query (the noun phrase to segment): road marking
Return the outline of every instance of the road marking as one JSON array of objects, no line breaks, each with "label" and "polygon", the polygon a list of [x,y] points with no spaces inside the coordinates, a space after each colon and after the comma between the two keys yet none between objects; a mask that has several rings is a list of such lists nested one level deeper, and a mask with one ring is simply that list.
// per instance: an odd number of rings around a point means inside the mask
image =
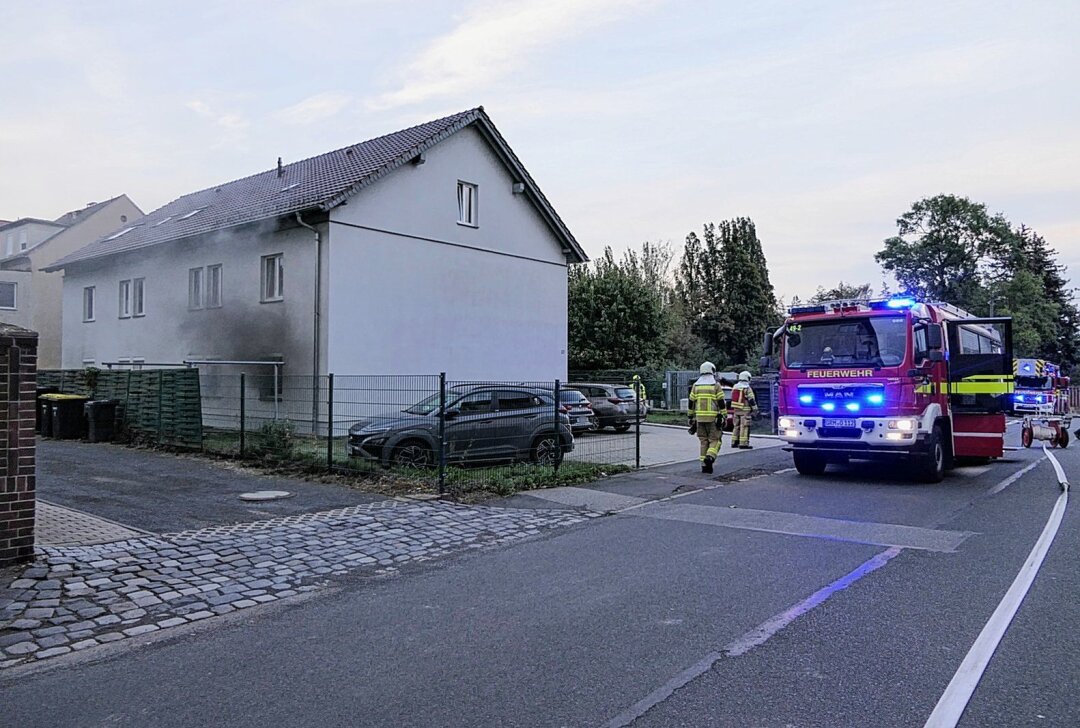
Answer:
[{"label": "road marking", "polygon": [[635,515],[656,519],[677,521],[737,529],[856,543],[952,553],[961,543],[974,534],[966,531],[948,531],[896,524],[869,522],[811,516],[785,512],[740,508],[729,508],[690,504],[665,503],[644,505],[636,510]]},{"label": "road marking", "polygon": [[1017,472],[992,487],[987,491],[986,495],[991,496],[999,493],[1020,479],[1024,475],[1036,467],[1044,460],[1046,455],[1036,460]]},{"label": "road marking", "polygon": [[[786,610],[772,617],[727,645],[719,651],[711,652],[699,661],[676,675],[667,682],[605,724],[609,728],[624,728],[653,708],[668,699],[678,690],[707,672],[724,656],[732,657],[739,656],[762,644],[801,616],[865,576],[882,567],[903,550],[898,548],[890,548],[874,556],[851,572]],[[999,492],[1038,465],[1041,459],[1004,480],[989,491],[986,496]],[[684,494],[680,494],[664,500],[671,500]],[[635,510],[643,506],[632,506]]]},{"label": "road marking", "polygon": [[[1006,594],[986,624],[942,695],[926,723],[924,728],[951,728],[957,725],[969,701],[997,647],[1024,599],[1047,554],[1061,523],[1068,501],[1067,481],[1056,459],[1044,446],[1044,452],[1054,465],[1059,482],[1063,489],[1038,540]],[[1024,469],[1020,474],[1034,467],[1040,460]]]},{"label": "road marking", "polygon": [[882,567],[903,550],[896,548],[891,548],[876,555],[842,577],[834,581],[788,609],[775,615],[717,651],[711,652],[698,662],[677,674],[664,684],[606,723],[606,728],[624,728],[656,706],[670,698],[674,693],[713,668],[715,664],[725,657],[738,657],[761,645],[799,617],[815,608],[837,593],[847,588],[865,576]]}]

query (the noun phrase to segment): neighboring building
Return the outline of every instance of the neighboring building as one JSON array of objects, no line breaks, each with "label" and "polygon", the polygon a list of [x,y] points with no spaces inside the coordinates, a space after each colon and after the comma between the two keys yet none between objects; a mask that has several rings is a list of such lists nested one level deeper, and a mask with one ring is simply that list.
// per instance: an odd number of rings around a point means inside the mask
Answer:
[{"label": "neighboring building", "polygon": [[101,203],[92,203],[85,208],[66,213],[54,221],[24,218],[0,226],[0,322],[9,323],[39,332],[38,367],[42,369],[59,368],[61,364],[62,332],[62,273],[46,272],[41,269],[125,224],[137,220],[144,214],[125,194]]},{"label": "neighboring building", "polygon": [[587,261],[584,252],[481,107],[181,197],[132,224],[52,264],[47,270],[64,269],[64,367],[138,360],[162,363],[202,360],[283,361],[285,375],[446,373],[454,379],[566,379],[568,265]]}]

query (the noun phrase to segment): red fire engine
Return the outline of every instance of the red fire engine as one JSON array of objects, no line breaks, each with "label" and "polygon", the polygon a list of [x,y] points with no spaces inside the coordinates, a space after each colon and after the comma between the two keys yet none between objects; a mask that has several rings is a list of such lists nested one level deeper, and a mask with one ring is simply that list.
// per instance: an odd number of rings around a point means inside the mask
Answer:
[{"label": "red fire engine", "polygon": [[1005,420],[1001,405],[1013,388],[1011,318],[978,318],[950,305],[895,298],[875,301],[841,301],[791,308],[784,326],[766,336],[763,366],[779,368],[778,417],[779,434],[793,454],[796,469],[803,475],[821,475],[829,463],[847,463],[851,458],[913,464],[922,480],[937,483],[959,458],[986,459],[1003,456]]}]

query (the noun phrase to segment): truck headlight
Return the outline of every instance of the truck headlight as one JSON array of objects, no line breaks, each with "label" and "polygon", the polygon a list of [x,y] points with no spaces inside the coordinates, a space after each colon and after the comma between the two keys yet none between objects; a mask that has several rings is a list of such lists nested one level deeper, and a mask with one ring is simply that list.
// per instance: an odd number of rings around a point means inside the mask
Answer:
[{"label": "truck headlight", "polygon": [[918,427],[918,421],[913,418],[906,418],[904,419],[890,420],[888,426],[889,429],[900,430],[900,431],[909,432],[916,430]]},{"label": "truck headlight", "polygon": [[785,430],[795,427],[795,423],[794,419],[786,417],[781,417],[778,421],[778,428]]}]

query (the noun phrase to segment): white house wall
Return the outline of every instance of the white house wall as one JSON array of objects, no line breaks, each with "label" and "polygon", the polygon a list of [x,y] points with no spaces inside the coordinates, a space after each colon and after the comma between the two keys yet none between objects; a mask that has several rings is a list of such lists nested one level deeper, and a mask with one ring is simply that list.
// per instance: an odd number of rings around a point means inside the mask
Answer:
[{"label": "white house wall", "polygon": [[[279,232],[249,226],[185,241],[175,242],[68,267],[65,271],[63,290],[63,367],[74,368],[139,356],[147,362],[176,363],[189,359],[252,360],[284,359],[286,375],[310,375],[312,364],[312,282],[314,274],[314,244],[311,232],[300,228]],[[189,268],[222,264],[222,307],[189,310],[188,290]],[[261,303],[261,256],[284,253],[284,301]],[[141,277],[145,279],[146,313],[141,317],[119,319],[119,281]],[[94,322],[82,322],[83,287],[96,286],[96,313]],[[251,371],[263,374],[272,370],[268,367]]]},{"label": "white house wall", "polygon": [[[445,371],[451,379],[551,380],[566,377],[567,266],[556,238],[524,195],[512,193],[513,179],[476,131],[467,128],[428,150],[424,165],[407,164],[331,212],[329,256],[328,368],[335,373],[425,373]],[[458,225],[457,181],[461,180],[478,186],[478,227]]]}]

